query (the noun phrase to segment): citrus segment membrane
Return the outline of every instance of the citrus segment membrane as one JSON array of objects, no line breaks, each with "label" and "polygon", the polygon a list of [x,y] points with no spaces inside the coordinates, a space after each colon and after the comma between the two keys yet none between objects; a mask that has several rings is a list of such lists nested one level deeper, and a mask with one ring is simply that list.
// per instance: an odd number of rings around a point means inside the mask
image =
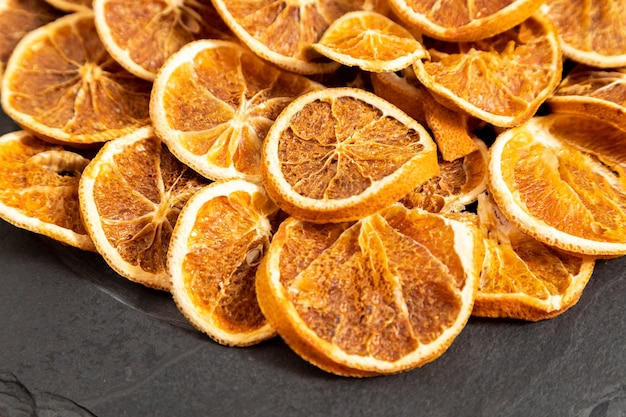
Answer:
[{"label": "citrus segment membrane", "polygon": [[198,192],[187,202],[180,215],[173,233],[168,254],[168,268],[172,281],[171,291],[178,307],[191,323],[217,341],[225,345],[244,346],[258,343],[276,334],[259,309],[255,289],[255,276],[257,268],[270,242],[272,230],[270,219],[278,209],[267,197],[262,187],[242,180],[235,179],[212,183]]},{"label": "citrus segment membrane", "polygon": [[407,29],[380,13],[369,11],[357,11],[347,13],[331,23],[322,36],[320,40],[312,45],[315,50],[325,56],[344,65],[357,66],[365,71],[376,72],[389,72],[398,71],[408,67],[417,59],[426,58],[427,54],[421,42],[414,37]]},{"label": "citrus segment membrane", "polygon": [[179,159],[206,177],[213,180],[232,178],[240,178],[261,183],[260,164],[262,142],[277,115],[297,96],[307,92],[322,89],[321,85],[299,75],[289,73],[268,64],[240,45],[229,41],[211,40],[198,40],[188,44],[172,56],[157,75],[152,92],[150,112],[156,132]]},{"label": "citrus segment membrane", "polygon": [[432,41],[425,37],[424,42],[430,56],[431,60],[416,60],[413,65],[417,77],[433,95],[435,99],[449,108],[469,114],[481,120],[499,127],[511,127],[519,124],[533,116],[539,108],[560,82],[562,73],[562,57],[556,29],[549,20],[539,13],[505,32],[479,41],[458,43]]},{"label": "citrus segment membrane", "polygon": [[91,11],[67,15],[29,32],[16,46],[7,64],[2,85],[2,105],[4,112],[25,129],[32,131],[51,141],[76,145],[85,145],[103,142],[128,133],[149,123],[149,101],[151,84],[139,79],[126,71],[108,55],[97,34]]},{"label": "citrus segment membrane", "polygon": [[290,218],[282,222],[257,273],[257,292],[261,309],[281,336],[301,356],[324,370],[342,375],[361,376],[394,373],[420,366],[442,355],[464,326],[470,313],[476,290],[481,243],[476,232],[469,224],[394,205],[354,223],[314,224]]},{"label": "citrus segment membrane", "polygon": [[120,0],[95,0],[93,4],[96,27],[106,48],[115,59],[130,72],[143,79],[153,81],[157,72],[169,56],[186,44],[197,39],[236,39],[209,1],[201,2],[193,0],[174,1]]},{"label": "citrus segment membrane", "polygon": [[175,158],[154,134],[152,127],[145,127],[125,136],[106,143],[85,169],[79,187],[80,207],[87,229],[95,244],[98,251],[115,271],[128,279],[156,289],[169,290],[170,280],[166,270],[167,250],[173,229],[180,211],[190,196],[206,184],[205,180]]},{"label": "citrus segment membrane", "polygon": [[537,117],[518,127],[501,133],[490,149],[489,174],[489,187],[497,204],[509,221],[523,232],[550,246],[554,246],[569,252],[600,256],[616,256],[626,253],[626,187],[625,156],[626,132],[593,117],[557,113],[547,116]]},{"label": "citrus segment membrane", "polygon": [[485,254],[478,291],[472,314],[478,316],[511,318],[535,321],[551,318],[561,314],[576,304],[592,274],[595,263],[595,258],[587,256],[567,254],[544,244],[518,230],[505,217],[487,194],[481,194],[478,198],[478,213],[481,228],[485,234]]},{"label": "citrus segment membrane", "polygon": [[78,199],[78,186],[82,171],[90,160],[75,152],[43,141],[25,131],[18,131],[4,134],[0,139],[0,217],[16,226],[51,238],[62,243],[85,250],[95,251],[95,247],[84,226],[80,215]]},{"label": "citrus segment membrane", "polygon": [[337,222],[357,219],[377,211],[397,201],[417,186],[438,173],[436,146],[424,127],[388,102],[364,90],[346,87],[325,89],[298,97],[277,117],[264,142],[262,162],[262,178],[269,195],[285,211],[295,217],[312,222]]}]

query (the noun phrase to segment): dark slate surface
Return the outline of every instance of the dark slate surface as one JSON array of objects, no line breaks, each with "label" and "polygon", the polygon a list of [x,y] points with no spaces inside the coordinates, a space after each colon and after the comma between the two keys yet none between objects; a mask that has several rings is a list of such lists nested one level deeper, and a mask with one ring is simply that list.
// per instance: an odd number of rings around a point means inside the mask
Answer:
[{"label": "dark slate surface", "polygon": [[[626,415],[626,258],[600,261],[578,305],[557,318],[537,323],[473,318],[442,358],[415,370],[397,375],[364,379],[343,378],[330,375],[301,360],[278,338],[247,348],[224,348],[189,327],[166,294],[145,289],[114,274],[96,255],[64,247],[0,220],[0,417],[43,416],[96,416],[100,417],[185,416],[479,416],[622,417]],[[14,127],[4,119],[0,119],[5,131]]]}]

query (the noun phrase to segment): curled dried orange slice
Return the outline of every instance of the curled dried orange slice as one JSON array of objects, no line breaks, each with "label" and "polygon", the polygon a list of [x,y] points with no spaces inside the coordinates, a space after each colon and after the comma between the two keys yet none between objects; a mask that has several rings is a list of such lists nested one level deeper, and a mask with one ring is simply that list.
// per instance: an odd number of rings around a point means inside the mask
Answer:
[{"label": "curled dried orange slice", "polygon": [[562,74],[562,56],[556,28],[546,17],[540,14],[536,14],[508,31],[480,41],[463,43],[437,42],[424,40],[430,55],[431,60],[417,60],[413,65],[417,77],[439,102],[452,109],[464,112],[493,125],[501,127],[511,127],[519,124],[533,116],[538,109],[560,82]]},{"label": "curled dried orange slice", "polygon": [[60,10],[67,12],[81,12],[90,10],[92,5],[92,0],[44,0],[44,1]]},{"label": "curled dried orange slice", "polygon": [[3,110],[23,128],[49,140],[66,144],[85,145],[103,142],[131,132],[149,123],[149,103],[151,84],[130,74],[112,59],[103,46],[96,31],[92,12],[81,12],[67,15],[30,32],[16,46],[7,64],[3,80],[1,97]]},{"label": "curled dried orange slice", "polygon": [[261,309],[280,335],[302,358],[327,371],[347,376],[367,376],[394,373],[418,367],[442,355],[465,326],[473,305],[482,253],[482,243],[476,228],[468,223],[394,205],[354,223],[314,224],[290,218],[281,223],[259,268],[257,275],[257,296]]},{"label": "curled dried orange slice", "polygon": [[355,11],[347,13],[331,23],[322,36],[320,40],[312,45],[315,50],[325,56],[344,65],[351,66],[357,66],[363,70],[373,72],[392,72],[401,70],[408,67],[417,59],[426,58],[427,54],[421,42],[414,37],[408,30],[384,15],[373,11]]},{"label": "curled dried orange slice", "polygon": [[150,113],[156,132],[179,159],[209,179],[241,178],[260,183],[260,163],[262,142],[277,115],[296,97],[304,93],[323,88],[320,84],[312,82],[308,78],[281,70],[263,61],[245,48],[235,42],[216,40],[199,40],[188,44],[172,56],[158,74],[153,87]]},{"label": "curled dried orange slice", "polygon": [[324,89],[301,95],[286,107],[276,119],[264,141],[261,169],[263,182],[271,198],[286,212],[297,218],[314,222],[336,222],[356,219],[373,213],[397,201],[417,186],[439,173],[436,146],[425,128],[396,107],[375,95],[364,90],[346,87]]},{"label": "curled dried orange slice", "polygon": [[601,256],[614,256],[626,254],[626,177],[625,166],[626,132],[597,118],[564,113],[560,114],[555,113],[547,116],[536,117],[518,127],[504,131],[499,135],[490,149],[489,174],[489,188],[497,205],[511,223],[523,232],[548,245],[573,253]]},{"label": "curled dried orange slice", "polygon": [[271,217],[278,209],[268,198],[261,186],[242,180],[233,179],[212,183],[194,194],[184,206],[176,223],[168,252],[168,269],[172,282],[171,292],[178,307],[193,325],[220,343],[232,346],[246,346],[258,343],[275,335],[275,331],[260,311],[257,301],[255,286],[255,278],[257,267],[270,243],[272,231]]},{"label": "curled dried orange slice", "polygon": [[372,87],[375,94],[388,101],[398,107],[424,126],[427,125],[423,101],[426,90],[416,77],[412,65],[400,71],[394,72],[370,73],[370,79]]},{"label": "curled dried orange slice", "polygon": [[481,194],[478,198],[478,212],[481,228],[485,234],[485,254],[480,282],[472,314],[485,317],[502,317],[536,321],[554,317],[573,307],[578,301],[594,270],[595,258],[587,256],[567,254],[544,244],[518,230],[505,217],[487,194]]},{"label": "curled dried orange slice", "polygon": [[197,39],[235,39],[233,35],[217,13],[211,2],[185,1],[114,0],[94,0],[93,5],[96,27],[104,45],[113,57],[130,72],[151,82],[159,69],[170,55],[186,44]]},{"label": "curled dried orange slice", "polygon": [[80,210],[88,232],[95,244],[97,250],[115,271],[132,281],[161,290],[170,290],[170,279],[166,269],[167,251],[173,229],[180,211],[190,196],[207,184],[205,180],[175,158],[154,134],[151,127],[144,127],[126,136],[107,142],[84,170],[79,186]]},{"label": "curled dried orange slice", "polygon": [[473,41],[490,37],[503,32],[517,25],[532,15],[546,0],[470,0],[466,1],[450,0],[433,1],[429,0],[389,0],[390,5],[397,15],[409,24],[414,25],[427,36],[448,41]]},{"label": "curled dried orange slice", "polygon": [[41,140],[25,131],[17,131],[3,135],[0,139],[0,217],[12,224],[25,229],[51,238],[65,244],[86,250],[95,251],[95,247],[84,226],[79,209],[78,196],[79,178],[90,160],[77,153]]}]

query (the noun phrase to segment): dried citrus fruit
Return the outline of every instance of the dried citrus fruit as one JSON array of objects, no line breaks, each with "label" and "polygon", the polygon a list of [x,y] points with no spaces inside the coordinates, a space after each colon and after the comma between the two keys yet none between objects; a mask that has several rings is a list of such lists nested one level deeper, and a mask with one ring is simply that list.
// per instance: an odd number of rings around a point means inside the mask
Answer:
[{"label": "dried citrus fruit", "polygon": [[198,40],[188,44],[172,56],[163,67],[155,80],[151,100],[150,113],[156,132],[178,158],[206,177],[214,180],[237,177],[260,183],[260,162],[262,142],[269,128],[280,111],[296,96],[323,87],[305,77],[278,69],[263,61],[247,49],[234,42],[218,40]]},{"label": "dried citrus fruit", "polygon": [[423,39],[430,54],[431,60],[417,60],[413,65],[417,77],[439,102],[452,109],[465,112],[498,127],[509,127],[517,125],[533,116],[539,107],[558,85],[562,75],[562,56],[556,29],[549,20],[540,14],[536,14],[508,31],[480,41],[463,43],[439,42]]},{"label": "dried citrus fruit", "polygon": [[546,101],[552,111],[593,115],[618,125],[626,130],[626,68],[614,69],[602,69],[594,68],[583,65],[578,65],[567,74],[552,95]]},{"label": "dried citrus fruit", "polygon": [[487,38],[503,32],[517,25],[532,15],[546,0],[487,0],[469,1],[447,0],[436,1],[428,0],[389,0],[392,10],[403,20],[417,27],[421,32],[430,37],[448,41],[472,41]]},{"label": "dried citrus fruit", "polygon": [[421,42],[414,37],[408,30],[384,15],[377,12],[361,10],[347,13],[331,23],[322,36],[312,47],[321,54],[344,65],[351,66],[357,66],[363,70],[373,72],[391,72],[398,71],[410,66],[417,59],[426,58],[427,54]]},{"label": "dried citrus fruit", "polygon": [[591,276],[595,265],[595,258],[587,256],[568,254],[556,250],[521,232],[510,223],[487,194],[481,194],[478,198],[478,212],[480,226],[485,234],[485,254],[480,281],[472,314],[477,316],[511,318],[536,321],[554,317],[564,312],[576,304]]},{"label": "dried citrus fruit", "polygon": [[82,222],[78,202],[78,187],[81,174],[89,160],[77,153],[43,141],[25,131],[18,131],[4,134],[0,139],[0,217],[12,224],[30,231],[47,236],[61,242],[81,249],[95,251],[94,246]]},{"label": "dried citrus fruit", "polygon": [[55,7],[60,10],[67,12],[81,12],[90,10],[92,5],[92,0],[44,0],[49,4]]},{"label": "dried citrus fruit", "polygon": [[476,150],[467,155],[452,161],[445,161],[440,157],[439,164],[440,174],[428,180],[403,197],[399,202],[409,208],[419,208],[435,213],[459,212],[465,210],[467,206],[475,202],[479,194],[485,191],[487,184],[487,168],[488,152],[486,144],[478,138],[474,138]]},{"label": "dried citrus fruit", "polygon": [[367,376],[400,372],[423,365],[444,353],[464,326],[471,312],[478,281],[482,244],[476,227],[466,222],[451,220],[438,215],[394,205],[354,223],[316,224],[300,221],[292,217],[281,223],[257,272],[257,296],[261,309],[283,339],[302,357],[326,371],[349,376]]},{"label": "dried citrus fruit", "polygon": [[423,100],[423,95],[427,91],[423,85],[418,81],[412,66],[396,72],[370,73],[370,79],[373,91],[379,96],[398,107],[421,124],[427,125],[424,109]]},{"label": "dried citrus fruit", "polygon": [[273,124],[264,142],[261,169],[264,184],[270,197],[285,211],[295,217],[314,222],[335,222],[356,219],[375,212],[397,201],[420,184],[439,173],[436,146],[425,128],[396,107],[375,95],[364,90],[346,87],[342,88],[329,88],[305,94],[297,98],[282,111]]},{"label": "dried citrus fruit", "polygon": [[569,252],[600,256],[626,255],[626,170],[625,166],[626,132],[597,118],[555,113],[547,116],[536,117],[518,127],[507,130],[500,134],[490,148],[489,175],[489,188],[497,205],[511,223],[523,232],[546,244]]},{"label": "dried citrus fruit", "polygon": [[144,79],[152,81],[159,69],[170,55],[189,42],[198,39],[235,39],[230,31],[209,1],[201,2],[190,0],[156,2],[147,0],[94,0],[93,5],[96,27],[104,45],[112,56],[130,72]]},{"label": "dried citrus fruit", "polygon": [[181,212],[173,232],[168,253],[168,268],[172,282],[171,293],[179,309],[194,326],[222,344],[236,346],[245,346],[257,343],[275,335],[275,331],[262,314],[257,302],[255,283],[256,270],[270,242],[272,230],[271,217],[277,210],[261,186],[239,179],[233,179],[212,183],[196,193],[188,201]]},{"label": "dried citrus fruit", "polygon": [[61,12],[42,0],[14,0],[10,1],[5,1],[0,3],[0,78],[4,71],[4,69],[9,57],[17,43],[30,31],[36,28],[52,21],[61,16]]},{"label": "dried citrus fruit", "polygon": [[81,12],[67,15],[29,32],[16,46],[7,64],[2,86],[2,106],[6,114],[24,128],[52,141],[80,145],[102,142],[123,135],[149,123],[149,101],[151,84],[138,78],[124,70],[107,53],[99,38],[94,25],[92,12]]},{"label": "dried citrus fruit", "polygon": [[79,186],[80,209],[87,229],[98,251],[113,269],[128,279],[156,289],[169,290],[170,280],[166,269],[167,250],[175,223],[181,209],[190,196],[207,183],[203,178],[175,158],[154,134],[151,127],[144,127],[126,136],[107,142],[100,150],[83,172]]},{"label": "dried citrus fruit", "polygon": [[377,10],[379,0],[359,0],[347,2],[324,2],[304,0],[263,0],[259,2],[244,2],[236,0],[213,0],[213,3],[225,22],[242,42],[258,55],[280,67],[302,74],[317,74],[333,72],[341,65],[317,53],[310,46],[317,42],[331,23],[346,13],[355,10]]},{"label": "dried citrus fruit", "polygon": [[614,68],[626,66],[626,46],[624,28],[626,24],[626,3],[622,0],[546,0],[541,10],[546,13],[558,29],[564,55],[574,61],[601,68]]}]

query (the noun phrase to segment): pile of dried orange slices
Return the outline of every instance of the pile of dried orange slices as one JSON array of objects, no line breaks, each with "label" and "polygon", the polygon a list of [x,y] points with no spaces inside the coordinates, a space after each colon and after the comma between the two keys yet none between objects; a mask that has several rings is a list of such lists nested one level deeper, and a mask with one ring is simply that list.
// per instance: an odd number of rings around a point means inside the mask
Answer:
[{"label": "pile of dried orange slices", "polygon": [[121,277],[167,292],[191,324],[221,344],[245,347],[278,335],[304,359],[329,372],[351,377],[397,373],[418,367],[443,355],[472,315],[537,321],[557,316],[576,304],[593,272],[596,259],[626,255],[626,43],[623,36],[626,0],[540,0],[480,1],[365,0],[345,2],[279,1],[244,2],[231,0],[159,2],[143,0],[16,0],[0,4],[0,22],[21,19],[21,24],[1,25],[2,110],[23,129],[0,137],[0,218],[73,247],[98,252]]}]

